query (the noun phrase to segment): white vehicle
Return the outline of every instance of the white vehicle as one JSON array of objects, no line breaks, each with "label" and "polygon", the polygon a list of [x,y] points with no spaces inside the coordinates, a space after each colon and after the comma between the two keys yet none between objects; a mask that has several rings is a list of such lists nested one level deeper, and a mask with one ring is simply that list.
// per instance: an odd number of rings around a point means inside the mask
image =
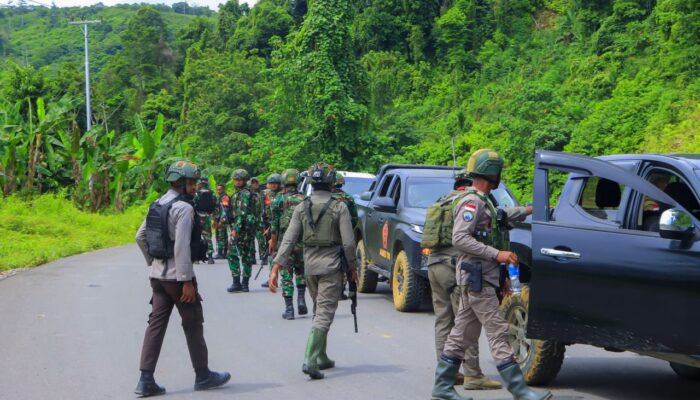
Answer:
[{"label": "white vehicle", "polygon": [[[354,197],[356,201],[363,192],[368,191],[375,177],[375,175],[368,173],[358,172],[338,171],[345,179],[345,185],[343,186],[343,190]],[[302,184],[299,190],[307,196],[311,194],[312,188],[306,172],[302,172]]]}]

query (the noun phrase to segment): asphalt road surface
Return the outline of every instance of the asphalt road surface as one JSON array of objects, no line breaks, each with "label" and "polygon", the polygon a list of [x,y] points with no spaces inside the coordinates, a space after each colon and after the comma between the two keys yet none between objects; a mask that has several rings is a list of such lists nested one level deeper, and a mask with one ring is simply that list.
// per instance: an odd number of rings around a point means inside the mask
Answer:
[{"label": "asphalt road surface", "polygon": [[[342,302],[329,338],[329,353],[339,366],[328,372],[324,381],[310,381],[300,371],[311,320],[308,316],[291,321],[282,320],[283,299],[260,288],[264,272],[248,294],[230,294],[225,291],[231,277],[224,261],[218,260],[216,265],[198,265],[196,269],[201,293],[204,299],[205,333],[209,348],[211,369],[231,371],[233,378],[227,386],[207,392],[192,392],[194,378],[178,316],[174,311],[156,373],[157,381],[169,391],[165,398],[180,399],[347,399],[429,399],[435,366],[433,346],[433,315],[429,311],[407,314],[394,311],[387,284],[381,284],[377,294],[359,296],[359,335],[353,332],[349,302]],[[135,246],[126,246],[72,257],[19,273],[0,282],[0,399],[130,399],[139,375],[138,364],[141,343],[149,310],[150,290],[142,257]],[[574,346],[567,349],[565,364],[551,388],[557,399],[700,399],[700,384],[679,379],[665,362],[628,353],[612,353],[586,346]],[[499,377],[482,334],[482,368],[488,376]],[[470,393],[477,399],[511,399],[506,390]]]}]

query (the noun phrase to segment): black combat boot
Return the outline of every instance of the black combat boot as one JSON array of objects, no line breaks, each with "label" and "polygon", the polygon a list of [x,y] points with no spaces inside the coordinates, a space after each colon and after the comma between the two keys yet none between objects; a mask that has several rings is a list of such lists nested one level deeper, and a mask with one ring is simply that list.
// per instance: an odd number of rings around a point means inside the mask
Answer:
[{"label": "black combat boot", "polygon": [[226,290],[230,293],[239,292],[243,290],[240,279],[240,276],[235,276],[234,275],[232,285]]},{"label": "black combat boot", "polygon": [[146,397],[160,395],[165,394],[166,391],[164,387],[159,386],[155,381],[154,376],[152,371],[142,371],[141,376],[134,393],[142,397]]},{"label": "black combat boot", "polygon": [[308,314],[308,309],[306,304],[305,299],[306,286],[300,286],[296,289],[298,289],[298,296],[297,301],[298,311],[299,315],[304,315]]},{"label": "black combat boot", "polygon": [[230,373],[226,372],[219,372],[211,371],[206,369],[196,371],[196,377],[194,387],[195,391],[207,390],[221,386],[225,384],[229,381],[231,377]]},{"label": "black combat boot", "polygon": [[454,388],[455,378],[463,361],[453,358],[443,354],[440,357],[435,373],[435,383],[432,391],[431,398],[433,400],[472,400],[472,397],[464,397],[458,394]]},{"label": "black combat boot", "polygon": [[242,286],[242,291],[245,292],[249,292],[249,277],[243,277]]},{"label": "black combat boot", "polygon": [[507,390],[513,395],[513,400],[545,400],[549,399],[553,396],[549,391],[542,393],[535,392],[526,385],[522,372],[517,362],[512,361],[496,367],[507,386]]},{"label": "black combat boot", "polygon": [[285,305],[285,311],[282,315],[283,319],[288,320],[294,320],[295,318],[294,314],[293,299],[292,297],[284,297]]},{"label": "black combat boot", "polygon": [[265,288],[269,288],[269,283],[270,282],[266,281],[262,283],[261,286],[261,287]]},{"label": "black combat boot", "polygon": [[215,264],[215,262],[213,256],[214,255],[209,255],[208,260],[208,264]]}]

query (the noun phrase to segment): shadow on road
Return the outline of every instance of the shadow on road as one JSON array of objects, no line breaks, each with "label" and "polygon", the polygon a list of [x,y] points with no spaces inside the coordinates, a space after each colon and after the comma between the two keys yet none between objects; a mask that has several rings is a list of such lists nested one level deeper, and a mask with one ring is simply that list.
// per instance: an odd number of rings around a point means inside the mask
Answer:
[{"label": "shadow on road", "polygon": [[343,367],[338,367],[326,373],[326,379],[342,378],[347,376],[356,375],[367,374],[371,375],[384,373],[385,374],[401,373],[406,371],[405,368],[394,365],[370,365],[367,364],[363,365],[358,365]]},{"label": "shadow on road", "polygon": [[[266,390],[278,388],[284,386],[278,383],[237,383],[233,381],[222,387],[209,390],[211,392],[225,394],[235,394],[254,393],[261,392]],[[176,391],[169,391],[166,393],[172,395],[179,394],[194,394],[192,388],[184,388]]]},{"label": "shadow on road", "polygon": [[566,359],[562,369],[556,380],[549,386],[554,389],[574,389],[578,392],[591,394],[608,399],[616,399],[622,397],[639,400],[652,399],[700,399],[700,382],[685,380],[675,375],[669,366],[667,371],[659,371],[659,364],[668,364],[662,361],[650,359],[630,354],[630,356],[622,358],[597,357]]}]

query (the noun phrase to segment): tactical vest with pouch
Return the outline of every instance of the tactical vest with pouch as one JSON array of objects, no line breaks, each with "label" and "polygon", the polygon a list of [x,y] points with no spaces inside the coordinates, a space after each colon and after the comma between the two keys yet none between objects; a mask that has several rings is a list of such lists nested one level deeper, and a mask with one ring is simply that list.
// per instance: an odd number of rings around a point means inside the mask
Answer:
[{"label": "tactical vest with pouch", "polygon": [[309,196],[304,201],[304,211],[302,219],[303,229],[303,243],[305,247],[329,247],[338,245],[342,243],[339,226],[334,224],[332,212],[331,208],[340,201],[332,197],[324,203],[314,204]]},{"label": "tactical vest with pouch", "polygon": [[155,259],[166,260],[174,257],[174,242],[170,239],[168,222],[169,216],[169,212],[175,202],[180,200],[179,196],[166,203],[160,204],[158,200],[153,202],[149,207],[146,219],[146,242],[149,255]]}]

